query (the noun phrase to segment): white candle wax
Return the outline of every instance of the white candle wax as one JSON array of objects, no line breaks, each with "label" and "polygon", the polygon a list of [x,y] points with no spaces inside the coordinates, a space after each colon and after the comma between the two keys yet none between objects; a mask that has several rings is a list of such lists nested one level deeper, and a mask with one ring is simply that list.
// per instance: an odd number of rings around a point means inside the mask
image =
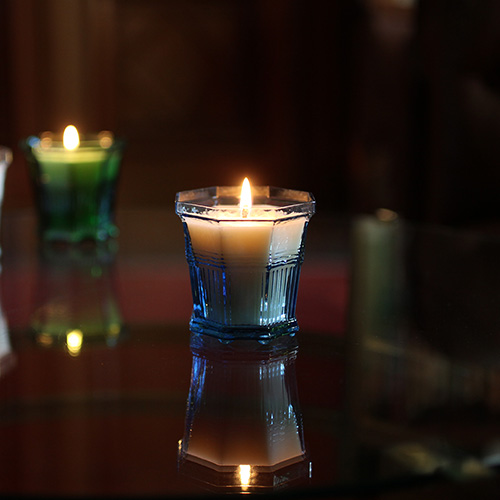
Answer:
[{"label": "white candle wax", "polygon": [[61,148],[46,148],[37,147],[33,149],[33,155],[39,163],[41,171],[42,182],[46,183],[50,183],[56,188],[60,187],[65,190],[70,185],[72,176],[76,173],[81,182],[86,183],[88,182],[95,183],[99,177],[102,164],[109,153],[105,150],[96,148],[88,149],[81,148],[76,150],[68,150]]},{"label": "white candle wax", "polygon": [[213,254],[222,257],[226,263],[243,262],[249,264],[267,265],[269,261],[281,254],[289,255],[295,253],[300,245],[305,222],[304,218],[294,219],[289,216],[286,220],[276,208],[268,205],[255,205],[247,217],[241,217],[239,207],[224,207],[224,211],[209,210],[203,215],[207,218],[190,218],[187,222],[194,252]]},{"label": "white candle wax", "polygon": [[247,217],[242,217],[239,207],[227,206],[220,210],[207,210],[202,217],[190,217],[186,220],[192,248],[195,258],[208,259],[218,262],[224,267],[226,280],[226,299],[231,302],[212,301],[207,319],[217,322],[235,325],[261,325],[280,321],[285,313],[287,276],[278,292],[269,296],[264,289],[268,284],[268,266],[279,263],[283,266],[295,266],[302,240],[306,218],[285,214],[276,207],[269,205],[256,205],[250,209]]},{"label": "white candle wax", "polygon": [[40,138],[30,138],[31,153],[38,163],[40,169],[39,173],[42,183],[46,184],[50,183],[53,188],[67,190],[73,187],[81,188],[86,185],[95,185],[102,176],[103,166],[110,157],[110,149],[113,144],[112,134],[108,132],[102,132],[97,136],[81,142],[77,129],[70,124],[64,131],[62,142],[53,140],[50,133]]}]

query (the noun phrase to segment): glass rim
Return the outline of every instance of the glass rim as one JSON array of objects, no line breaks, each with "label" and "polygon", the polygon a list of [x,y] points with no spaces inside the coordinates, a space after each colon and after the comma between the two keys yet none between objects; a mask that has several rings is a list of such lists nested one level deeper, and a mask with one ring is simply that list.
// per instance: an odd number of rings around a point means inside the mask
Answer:
[{"label": "glass rim", "polygon": [[[217,219],[217,214],[225,215],[224,220],[233,220],[227,216],[230,212],[234,212],[239,206],[241,186],[212,186],[210,187],[176,192],[175,203],[175,211],[180,216],[193,216],[208,219]],[[259,213],[271,214],[277,219],[288,218],[300,216],[312,216],[315,212],[315,198],[310,192],[272,186],[252,186],[253,208],[259,206]],[[252,217],[251,209],[245,220],[260,220],[260,217]],[[235,215],[234,220],[242,220],[239,216]],[[264,207],[258,205],[265,205]]]},{"label": "glass rim", "polygon": [[18,143],[22,150],[32,150],[37,149],[41,151],[53,152],[57,153],[59,152],[83,150],[88,151],[94,150],[99,151],[111,151],[125,147],[126,142],[124,138],[120,137],[112,136],[112,143],[107,147],[101,145],[98,134],[82,134],[80,137],[79,147],[74,150],[69,150],[64,147],[62,138],[52,138],[49,146],[43,148],[40,144],[44,138],[36,135],[31,135],[23,139]]}]

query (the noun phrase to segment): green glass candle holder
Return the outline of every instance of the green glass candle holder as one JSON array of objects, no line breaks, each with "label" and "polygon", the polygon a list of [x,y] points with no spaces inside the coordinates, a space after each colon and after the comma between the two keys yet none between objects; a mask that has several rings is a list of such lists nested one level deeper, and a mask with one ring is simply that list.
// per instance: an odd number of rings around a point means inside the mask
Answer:
[{"label": "green glass candle holder", "polygon": [[115,202],[117,186],[124,146],[124,140],[114,138],[110,133],[102,132],[97,135],[83,137],[77,148],[69,149],[63,144],[63,140],[50,133],[44,133],[39,136],[31,136],[21,142],[20,146],[26,158],[33,187],[39,225],[39,234],[42,241],[58,241],[74,243],[89,240],[97,242],[105,241],[118,235],[118,229],[115,223]]}]

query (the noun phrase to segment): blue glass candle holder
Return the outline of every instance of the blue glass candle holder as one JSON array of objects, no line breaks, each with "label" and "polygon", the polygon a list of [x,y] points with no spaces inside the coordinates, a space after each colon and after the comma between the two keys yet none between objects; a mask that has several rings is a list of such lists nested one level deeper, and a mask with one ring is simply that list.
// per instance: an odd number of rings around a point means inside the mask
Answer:
[{"label": "blue glass candle holder", "polygon": [[183,223],[187,261],[189,266],[193,301],[193,311],[190,323],[191,331],[211,335],[225,339],[252,338],[267,339],[299,330],[295,314],[301,264],[304,258],[304,245],[308,223],[315,210],[314,196],[308,192],[263,186],[253,188],[253,203],[251,208],[242,210],[239,205],[240,187],[213,187],[176,193],[176,211]]},{"label": "blue glass candle holder", "polygon": [[74,243],[88,240],[98,242],[105,241],[118,235],[118,230],[114,218],[116,192],[124,145],[124,141],[113,137],[110,133],[105,132],[95,135],[82,137],[79,146],[71,150],[64,146],[62,138],[50,133],[29,137],[20,143],[28,164],[30,177],[33,185],[39,224],[39,234],[42,241],[57,241]]}]

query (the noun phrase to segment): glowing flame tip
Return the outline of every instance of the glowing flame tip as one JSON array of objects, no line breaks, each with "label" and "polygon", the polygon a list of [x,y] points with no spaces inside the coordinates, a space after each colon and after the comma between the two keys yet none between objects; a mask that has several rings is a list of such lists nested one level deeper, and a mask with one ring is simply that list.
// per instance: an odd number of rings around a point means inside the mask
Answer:
[{"label": "glowing flame tip", "polygon": [[72,125],[68,125],[64,130],[63,139],[63,144],[65,148],[69,150],[73,150],[77,148],[80,144],[79,135],[76,127]]},{"label": "glowing flame tip", "polygon": [[242,217],[247,217],[251,209],[252,205],[252,198],[251,187],[248,178],[245,177],[242,185],[240,201],[240,208]]}]

